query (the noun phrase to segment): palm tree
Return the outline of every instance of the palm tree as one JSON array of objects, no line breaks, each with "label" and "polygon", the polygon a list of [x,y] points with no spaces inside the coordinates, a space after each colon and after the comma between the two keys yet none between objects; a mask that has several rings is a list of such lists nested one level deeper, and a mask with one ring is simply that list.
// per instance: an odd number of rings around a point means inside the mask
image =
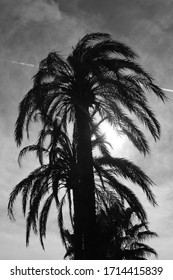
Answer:
[{"label": "palm tree", "polygon": [[[150,256],[154,254],[156,258],[157,256],[156,251],[148,245],[144,243],[144,241],[154,237],[158,236],[156,233],[149,230],[148,223],[147,221],[144,222],[137,218],[136,214],[132,208],[126,208],[121,219],[117,219],[115,215],[115,208],[113,204],[109,209],[109,213],[103,212],[98,215],[98,222],[101,234],[100,243],[102,247],[103,257],[106,259],[129,259],[134,260],[145,259]],[[103,224],[104,228],[101,230]]]},{"label": "palm tree", "polygon": [[147,257],[149,257],[153,255],[158,258],[158,255],[156,251],[152,248],[146,244],[145,245],[144,241],[154,237],[158,237],[157,233],[149,230],[149,227],[147,222],[142,222],[134,223],[133,219],[134,219],[135,214],[133,210],[129,208],[126,209],[125,218],[125,225],[126,223],[125,232],[125,236],[126,236],[123,241],[123,238],[122,241],[123,253],[124,259],[134,259],[138,260],[147,259]]},{"label": "palm tree", "polygon": [[141,131],[134,123],[128,114],[123,111],[123,106],[130,113],[135,114],[140,121],[148,128],[155,140],[159,139],[160,135],[160,126],[148,104],[145,91],[153,91],[163,102],[165,98],[164,94],[160,88],[156,86],[151,77],[135,62],[136,56],[134,52],[127,46],[111,39],[110,35],[103,33],[91,33],[83,37],[78,43],[66,60],[56,52],[51,52],[46,59],[41,62],[38,72],[35,76],[33,87],[21,101],[19,109],[19,115],[16,123],[15,138],[18,145],[22,143],[24,127],[29,135],[29,125],[32,120],[36,119],[36,115],[40,112],[40,119],[44,124],[46,116],[49,116],[53,121],[57,118],[66,132],[69,122],[75,123],[76,131],[77,162],[79,169],[79,185],[74,191],[74,196],[78,210],[75,217],[76,259],[97,259],[96,217],[95,200],[95,188],[91,139],[91,116],[94,115],[106,120],[112,125],[126,135],[139,151],[145,155],[150,150],[146,139],[144,135]]},{"label": "palm tree", "polygon": [[[153,255],[156,257],[158,256],[156,251],[148,245],[143,242],[147,240],[154,237],[158,237],[157,233],[149,230],[148,223],[147,221],[143,222],[138,219],[138,224],[135,218],[137,218],[136,214],[132,208],[118,208],[116,202],[109,200],[109,206],[106,211],[101,210],[101,211],[97,213],[98,241],[99,239],[99,259],[114,260],[145,260],[149,257]],[[68,230],[64,228],[64,236],[66,240],[67,247],[67,251],[64,258],[74,259],[74,234]]]}]

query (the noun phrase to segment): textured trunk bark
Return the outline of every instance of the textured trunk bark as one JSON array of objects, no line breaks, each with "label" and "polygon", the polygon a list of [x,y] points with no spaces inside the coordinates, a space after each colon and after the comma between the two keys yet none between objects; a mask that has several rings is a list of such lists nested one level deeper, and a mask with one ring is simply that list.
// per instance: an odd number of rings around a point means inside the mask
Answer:
[{"label": "textured trunk bark", "polygon": [[[95,201],[94,181],[93,166],[92,149],[91,142],[91,136],[89,120],[89,115],[88,108],[82,106],[82,109],[78,107],[76,109],[77,138],[77,157],[79,169],[79,187],[74,191],[75,198],[74,202],[76,206],[75,217],[76,225],[75,223],[76,245],[76,250],[79,250],[76,253],[76,257],[80,255],[82,249],[82,259],[97,259],[96,232],[96,224]],[[83,243],[80,245],[78,241]],[[79,240],[76,239],[79,238]]]}]

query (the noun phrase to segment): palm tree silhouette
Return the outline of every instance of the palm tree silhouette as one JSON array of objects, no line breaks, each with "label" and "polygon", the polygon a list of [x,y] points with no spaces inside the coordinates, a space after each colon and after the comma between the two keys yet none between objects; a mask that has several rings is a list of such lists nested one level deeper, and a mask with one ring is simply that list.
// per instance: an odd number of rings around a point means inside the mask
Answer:
[{"label": "palm tree silhouette", "polygon": [[56,52],[51,52],[46,59],[41,62],[38,72],[34,78],[33,87],[22,100],[19,107],[19,115],[16,122],[15,137],[17,144],[20,145],[22,141],[24,127],[29,135],[30,121],[40,119],[44,125],[47,116],[54,121],[56,118],[66,133],[68,127],[68,123],[72,122],[76,128],[76,140],[77,162],[79,170],[79,184],[74,191],[74,198],[77,209],[75,217],[75,228],[76,247],[75,259],[97,259],[96,215],[95,196],[95,189],[91,137],[91,116],[97,116],[108,121],[112,125],[126,135],[138,150],[145,155],[150,150],[146,139],[143,133],[135,124],[126,112],[132,113],[147,127],[156,141],[160,136],[160,126],[148,104],[145,91],[152,91],[164,102],[165,96],[161,89],[155,84],[149,74],[144,71],[135,61],[136,55],[129,47],[119,42],[112,40],[110,35],[103,33],[91,33],[83,37],[78,43],[66,60]]},{"label": "palm tree silhouette", "polygon": [[[118,208],[116,203],[112,199],[111,204],[109,199],[109,206],[106,211],[101,210],[101,211],[97,213],[98,241],[99,239],[99,259],[114,260],[145,260],[149,257],[153,255],[158,258],[157,252],[153,248],[146,244],[144,242],[153,237],[158,237],[157,233],[149,230],[148,223],[147,221],[143,222],[137,218],[136,214],[133,209],[129,207],[125,209],[124,207]],[[67,246],[67,251],[64,258],[74,259],[74,234],[68,230],[64,228],[64,236],[66,240]]]},{"label": "palm tree silhouette", "polygon": [[98,223],[100,227],[104,225],[101,236],[100,241],[101,246],[102,244],[103,250],[102,252],[105,259],[129,259],[134,260],[145,259],[150,256],[154,254],[157,258],[157,254],[155,250],[143,242],[150,238],[159,236],[156,233],[149,230],[148,223],[147,221],[144,222],[137,218],[136,214],[132,208],[126,208],[121,219],[117,219],[115,215],[115,208],[113,204],[109,209],[109,215],[105,212],[100,213],[98,217]]}]

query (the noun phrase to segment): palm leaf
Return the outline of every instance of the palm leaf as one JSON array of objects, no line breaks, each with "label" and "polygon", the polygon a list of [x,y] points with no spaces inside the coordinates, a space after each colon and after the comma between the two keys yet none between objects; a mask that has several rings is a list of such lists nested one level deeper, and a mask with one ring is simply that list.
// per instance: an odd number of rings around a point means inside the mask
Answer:
[{"label": "palm leaf", "polygon": [[53,198],[53,194],[50,194],[48,198],[46,200],[42,208],[39,219],[39,228],[40,240],[43,250],[44,248],[43,236],[45,239],[46,235],[46,228],[48,216],[51,204],[52,204]]}]

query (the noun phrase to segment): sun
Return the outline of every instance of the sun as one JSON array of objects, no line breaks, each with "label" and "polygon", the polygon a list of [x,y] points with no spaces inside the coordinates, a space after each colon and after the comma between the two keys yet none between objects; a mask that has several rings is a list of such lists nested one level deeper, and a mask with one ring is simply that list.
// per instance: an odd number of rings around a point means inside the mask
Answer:
[{"label": "sun", "polygon": [[125,144],[127,140],[125,136],[119,133],[107,122],[105,120],[104,122],[100,124],[100,126],[102,133],[104,133],[106,137],[106,140],[110,143],[112,148],[111,150],[115,151],[117,155],[117,152],[120,153],[123,151],[124,147]]}]

